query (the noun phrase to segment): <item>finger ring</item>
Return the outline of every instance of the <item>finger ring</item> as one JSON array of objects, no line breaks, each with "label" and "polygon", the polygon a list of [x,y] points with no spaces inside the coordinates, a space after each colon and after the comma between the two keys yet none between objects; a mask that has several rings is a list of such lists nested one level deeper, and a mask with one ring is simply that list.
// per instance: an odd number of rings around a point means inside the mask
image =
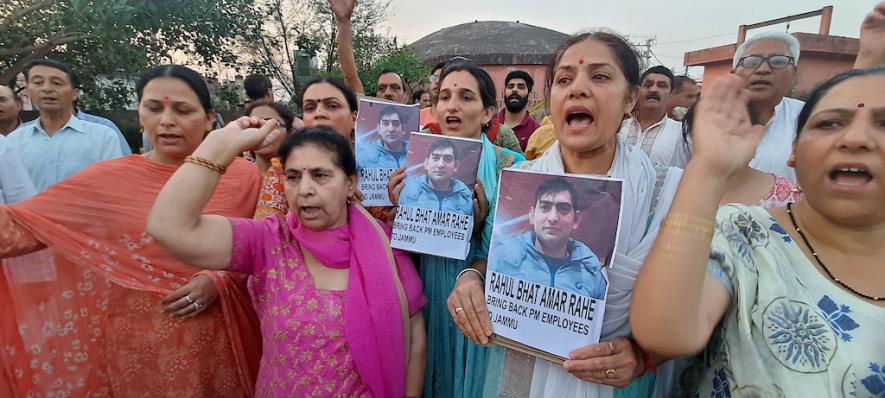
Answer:
[{"label": "finger ring", "polygon": [[617,374],[615,369],[610,368],[605,370],[605,376],[607,379],[611,379],[615,378]]},{"label": "finger ring", "polygon": [[613,343],[610,341],[609,340],[608,345],[610,349],[610,354],[608,355],[613,355],[615,350]]},{"label": "finger ring", "polygon": [[199,311],[200,309],[204,307],[204,305],[196,302],[194,302],[192,303],[195,309],[195,310]]},{"label": "finger ring", "polygon": [[456,314],[458,314],[464,311],[464,308],[462,307],[456,307],[455,310]]},{"label": "finger ring", "polygon": [[187,300],[189,304],[193,304],[196,302],[191,298],[188,296],[190,295],[186,295],[184,298]]}]

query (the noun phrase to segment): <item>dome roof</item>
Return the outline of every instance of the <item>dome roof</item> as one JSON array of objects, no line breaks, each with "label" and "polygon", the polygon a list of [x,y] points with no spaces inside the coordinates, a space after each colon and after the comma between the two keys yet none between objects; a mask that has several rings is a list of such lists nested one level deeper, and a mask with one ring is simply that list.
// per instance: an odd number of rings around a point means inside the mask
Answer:
[{"label": "dome roof", "polygon": [[556,48],[570,36],[553,30],[518,22],[498,21],[476,21],[441,29],[422,38],[409,45],[410,51],[420,60],[430,65],[448,60],[454,56],[463,56],[481,65],[508,65],[521,64],[528,65],[548,63]]}]

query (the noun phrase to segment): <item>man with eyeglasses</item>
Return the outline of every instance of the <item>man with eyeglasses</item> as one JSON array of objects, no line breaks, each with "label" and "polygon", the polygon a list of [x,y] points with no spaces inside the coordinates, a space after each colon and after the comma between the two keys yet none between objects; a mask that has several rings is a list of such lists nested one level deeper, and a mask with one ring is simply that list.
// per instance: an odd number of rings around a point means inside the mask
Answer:
[{"label": "man with eyeglasses", "polygon": [[432,105],[430,107],[421,109],[419,113],[419,123],[422,129],[423,127],[431,123],[438,123],[433,112],[433,109],[437,102],[439,93],[439,89],[440,77],[445,64],[443,61],[434,66],[429,77],[431,100]]},{"label": "man with eyeglasses", "polygon": [[800,48],[798,40],[790,34],[779,32],[767,32],[756,35],[739,46],[733,58],[733,73],[745,79],[751,102],[758,114],[760,122],[765,124],[766,130],[750,166],[756,169],[782,176],[796,183],[795,171],[786,165],[791,153],[797,124],[797,118],[805,102],[785,97],[793,86],[796,77]]},{"label": "man with eyeglasses", "polygon": [[359,143],[359,150],[357,158],[359,168],[372,168],[397,169],[406,162],[408,141],[406,141],[408,133],[404,131],[403,118],[398,108],[394,106],[386,106],[380,111],[377,131],[380,138],[376,140],[364,143]]}]

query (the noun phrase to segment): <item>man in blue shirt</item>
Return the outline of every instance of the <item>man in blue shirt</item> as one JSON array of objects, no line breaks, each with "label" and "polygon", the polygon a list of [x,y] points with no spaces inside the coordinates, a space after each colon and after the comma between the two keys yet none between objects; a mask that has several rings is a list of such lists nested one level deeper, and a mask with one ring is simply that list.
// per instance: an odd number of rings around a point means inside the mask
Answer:
[{"label": "man in blue shirt", "polygon": [[121,131],[114,122],[106,118],[86,113],[78,109],[75,102],[74,107],[74,114],[78,119],[108,127],[116,133],[117,137],[120,142],[121,152],[123,156],[130,155],[132,152],[130,145]]},{"label": "man in blue shirt", "polygon": [[380,111],[377,129],[380,139],[372,141],[358,143],[359,149],[357,156],[358,167],[364,169],[369,168],[398,169],[406,162],[408,141],[406,139],[408,133],[404,131],[403,118],[398,108],[393,106],[386,106]]},{"label": "man in blue shirt", "polygon": [[65,65],[55,61],[42,59],[33,61],[24,68],[28,95],[40,111],[39,118],[33,122],[21,126],[8,135],[8,143],[11,149],[17,152],[24,163],[37,191],[40,192],[83,169],[94,162],[116,158],[122,156],[120,143],[115,133],[108,127],[81,120],[73,116],[73,103],[79,96],[79,80],[72,70]]},{"label": "man in blue shirt", "polygon": [[400,205],[424,208],[467,215],[471,215],[473,211],[471,190],[461,181],[454,177],[460,165],[457,149],[452,141],[447,139],[440,139],[432,144],[427,158],[424,163],[426,174],[407,179],[400,197]]},{"label": "man in blue shirt", "polygon": [[581,219],[580,211],[575,204],[576,190],[569,182],[562,178],[553,178],[542,183],[536,191],[534,203],[529,212],[529,219],[532,229],[519,235],[502,236],[494,240],[491,248],[488,266],[490,270],[517,278],[598,299],[605,297],[607,282],[601,271],[602,264],[595,254],[583,243],[570,237],[578,229]]}]

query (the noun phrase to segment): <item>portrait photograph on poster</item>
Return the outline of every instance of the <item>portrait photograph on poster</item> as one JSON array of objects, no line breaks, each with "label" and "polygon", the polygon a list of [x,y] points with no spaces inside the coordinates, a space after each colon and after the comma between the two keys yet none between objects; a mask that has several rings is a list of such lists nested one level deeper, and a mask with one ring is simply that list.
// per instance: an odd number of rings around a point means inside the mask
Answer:
[{"label": "portrait photograph on poster", "polygon": [[406,163],[406,176],[404,186],[399,196],[391,243],[394,248],[462,260],[466,258],[473,229],[473,200],[476,175],[483,143],[478,140],[419,133],[411,134]]},{"label": "portrait photograph on poster", "polygon": [[569,352],[577,348],[598,342],[604,313],[608,281],[607,269],[611,267],[619,233],[622,210],[622,180],[603,177],[548,174],[529,171],[508,169],[501,172],[493,232],[490,246],[486,276],[485,297],[491,316],[496,343],[554,361],[567,358]]},{"label": "portrait photograph on poster", "polygon": [[366,206],[391,206],[387,190],[387,183],[390,175],[405,164],[408,152],[410,134],[419,131],[419,110],[417,105],[406,105],[369,97],[361,97],[355,130],[355,149],[359,177],[358,188],[364,197],[362,204]]}]

